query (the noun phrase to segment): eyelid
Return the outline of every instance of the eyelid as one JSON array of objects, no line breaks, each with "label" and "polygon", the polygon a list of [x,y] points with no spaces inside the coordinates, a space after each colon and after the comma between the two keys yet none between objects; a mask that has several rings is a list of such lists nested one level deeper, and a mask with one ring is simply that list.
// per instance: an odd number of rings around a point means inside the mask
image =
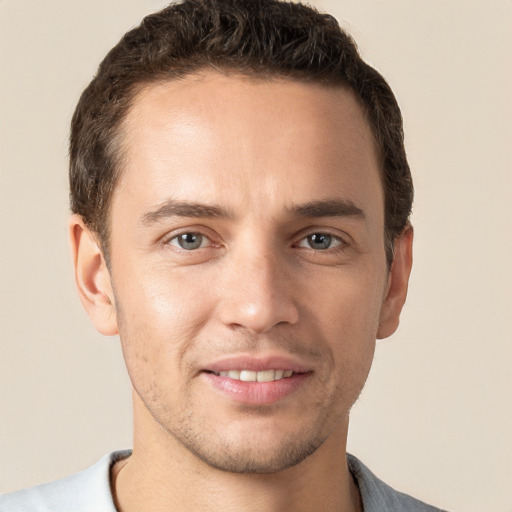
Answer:
[{"label": "eyelid", "polygon": [[189,234],[200,235],[209,242],[208,245],[200,247],[201,248],[217,246],[221,246],[219,242],[215,240],[216,238],[209,228],[207,229],[201,226],[186,226],[188,227],[178,228],[167,233],[159,239],[161,244],[167,246],[171,246],[179,250],[190,252],[182,248],[177,245],[171,245],[170,241],[176,240],[180,236],[185,234]]},{"label": "eyelid", "polygon": [[341,247],[346,247],[352,244],[353,240],[351,236],[347,233],[343,232],[338,229],[332,227],[312,226],[300,231],[301,232],[294,238],[298,241],[293,245],[298,245],[308,237],[315,234],[324,235],[328,236],[340,242],[338,246],[331,248],[334,249]]},{"label": "eyelid", "polygon": [[[316,226],[312,226],[301,231],[295,238],[296,242],[292,244],[297,247],[317,252],[331,252],[337,250],[342,250],[352,245],[352,236],[333,228],[324,228]],[[193,225],[174,229],[161,237],[159,243],[165,246],[170,246],[172,241],[185,234],[193,234],[200,235],[209,242],[207,245],[202,246],[194,250],[203,249],[209,247],[219,247],[223,245],[222,241],[218,234],[214,232],[209,228],[199,225]],[[300,246],[308,237],[316,234],[325,235],[330,237],[338,243],[333,247],[321,250],[309,247]],[[181,248],[177,242],[176,245],[171,246],[180,251],[190,252],[192,251]]]},{"label": "eyelid", "polygon": [[[326,252],[330,250],[335,250],[340,247],[345,247],[347,244],[340,236],[325,232],[320,231],[316,231],[308,234],[300,239],[297,245],[302,248],[318,251]],[[331,238],[333,242],[338,242],[334,246],[323,249],[316,249],[312,247],[305,245],[301,244],[307,244],[307,239],[313,235],[323,235],[327,236]]]},{"label": "eyelid", "polygon": [[[167,242],[167,244],[172,246],[179,250],[187,251],[187,252],[196,250],[211,246],[212,242],[208,237],[196,232],[185,232],[174,236],[170,238]],[[199,246],[193,249],[187,249],[179,245],[179,238],[183,235],[189,234],[201,237],[201,242]],[[176,244],[172,243],[176,241]]]}]

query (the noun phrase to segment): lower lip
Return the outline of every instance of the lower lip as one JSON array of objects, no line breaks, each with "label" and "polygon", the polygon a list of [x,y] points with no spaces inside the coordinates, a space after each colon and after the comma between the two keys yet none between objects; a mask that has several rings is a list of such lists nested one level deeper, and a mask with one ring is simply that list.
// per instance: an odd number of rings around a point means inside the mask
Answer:
[{"label": "lower lip", "polygon": [[298,389],[310,377],[311,373],[305,373],[295,374],[290,377],[279,380],[268,382],[248,382],[237,380],[207,372],[203,372],[202,375],[215,389],[224,395],[240,403],[255,405],[265,405],[274,403],[286,397]]}]

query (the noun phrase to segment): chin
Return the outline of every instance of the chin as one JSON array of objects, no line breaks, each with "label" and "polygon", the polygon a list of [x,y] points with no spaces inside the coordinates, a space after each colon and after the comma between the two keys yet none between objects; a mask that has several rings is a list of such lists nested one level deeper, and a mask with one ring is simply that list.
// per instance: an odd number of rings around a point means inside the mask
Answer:
[{"label": "chin", "polygon": [[241,474],[270,474],[284,471],[299,464],[320,448],[329,436],[332,429],[325,428],[317,428],[317,425],[304,425],[300,428],[290,428],[294,426],[287,423],[287,428],[275,421],[267,422],[260,417],[263,422],[249,422],[253,424],[224,425],[225,429],[219,430],[212,429],[207,431],[193,432],[189,429],[174,433],[174,437],[190,452],[210,467],[227,472]]},{"label": "chin", "polygon": [[280,446],[276,449],[275,447],[251,448],[246,446],[239,448],[233,446],[229,446],[224,449],[203,451],[194,447],[187,448],[205,463],[212,468],[231,473],[242,474],[270,474],[284,471],[300,463],[317,450],[322,443],[306,443],[288,442]]}]

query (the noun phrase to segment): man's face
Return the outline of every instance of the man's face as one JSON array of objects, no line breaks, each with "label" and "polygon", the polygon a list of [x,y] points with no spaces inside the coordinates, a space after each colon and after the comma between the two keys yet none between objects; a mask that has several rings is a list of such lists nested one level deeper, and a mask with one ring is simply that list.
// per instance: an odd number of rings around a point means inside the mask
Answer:
[{"label": "man's face", "polygon": [[135,391],[135,409],[141,425],[198,456],[212,466],[235,472],[274,472],[297,464],[333,435],[346,430],[349,410],[361,391],[369,370],[388,282],[384,245],[384,204],[378,164],[370,129],[356,100],[348,90],[283,80],[260,81],[211,73],[147,87],[138,96],[123,128],[123,172],[111,204],[111,274],[118,326],[126,363]]}]

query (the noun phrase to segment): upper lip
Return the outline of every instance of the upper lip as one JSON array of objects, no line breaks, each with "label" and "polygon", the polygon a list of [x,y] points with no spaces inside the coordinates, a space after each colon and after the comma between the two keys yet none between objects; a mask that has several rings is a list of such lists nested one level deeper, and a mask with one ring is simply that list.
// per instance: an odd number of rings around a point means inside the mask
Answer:
[{"label": "upper lip", "polygon": [[288,356],[270,355],[234,355],[221,358],[211,363],[207,364],[204,368],[205,371],[217,372],[235,370],[248,370],[258,372],[268,370],[291,370],[296,373],[304,373],[312,371],[311,367],[300,361]]}]

